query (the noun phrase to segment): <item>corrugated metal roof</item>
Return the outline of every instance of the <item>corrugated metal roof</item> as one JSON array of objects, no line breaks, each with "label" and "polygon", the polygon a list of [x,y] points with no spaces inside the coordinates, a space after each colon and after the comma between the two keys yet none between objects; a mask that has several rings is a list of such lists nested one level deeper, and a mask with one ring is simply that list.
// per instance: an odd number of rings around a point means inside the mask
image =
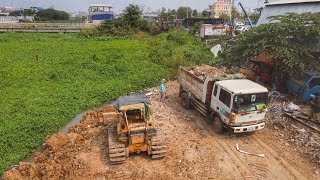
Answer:
[{"label": "corrugated metal roof", "polygon": [[320,2],[320,0],[280,0],[278,1],[277,1],[266,4],[266,6],[274,5],[287,4],[292,4],[305,3],[309,3]]},{"label": "corrugated metal roof", "polygon": [[[320,12],[320,0],[308,0],[308,2],[310,3],[299,3],[279,4],[276,5],[276,4],[269,6],[269,5],[264,7],[263,11],[262,11],[260,19],[258,21],[257,26],[261,25],[262,24],[267,24],[271,22],[267,19],[267,18],[271,16],[284,15],[287,13],[297,13],[299,14],[309,12],[313,13],[317,13]],[[294,1],[294,0],[289,0],[290,1]],[[309,2],[310,1],[315,1],[313,2]],[[296,1],[298,1],[299,0],[295,0]],[[301,0],[300,1],[304,1],[302,0]]]}]

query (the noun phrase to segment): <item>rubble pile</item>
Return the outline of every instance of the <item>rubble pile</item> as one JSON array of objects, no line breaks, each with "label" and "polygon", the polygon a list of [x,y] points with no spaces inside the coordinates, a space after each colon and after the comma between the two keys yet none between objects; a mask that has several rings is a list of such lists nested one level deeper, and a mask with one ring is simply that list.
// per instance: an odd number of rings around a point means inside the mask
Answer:
[{"label": "rubble pile", "polygon": [[194,74],[200,78],[204,80],[207,76],[213,77],[222,76],[224,74],[223,71],[220,70],[214,67],[207,65],[203,65],[201,66],[195,66],[194,68],[190,68],[189,71],[190,73]]},{"label": "rubble pile", "polygon": [[[285,106],[285,102],[277,100],[269,104],[269,113],[267,113],[267,126],[277,131],[276,135],[279,139],[284,145],[292,147],[294,150],[304,154],[314,163],[320,165],[320,134],[303,125],[291,118],[284,115],[283,113],[283,109]],[[308,111],[308,107],[305,105],[300,108]]]}]

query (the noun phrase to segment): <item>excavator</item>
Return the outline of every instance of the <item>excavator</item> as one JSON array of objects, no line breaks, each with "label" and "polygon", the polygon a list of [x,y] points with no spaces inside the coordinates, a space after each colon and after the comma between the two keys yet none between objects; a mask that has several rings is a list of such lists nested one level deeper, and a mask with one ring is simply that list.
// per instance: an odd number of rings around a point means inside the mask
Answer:
[{"label": "excavator", "polygon": [[135,153],[146,152],[150,155],[152,159],[160,159],[165,157],[166,151],[166,147],[163,139],[159,137],[159,134],[155,126],[155,122],[152,115],[153,111],[150,102],[145,95],[139,95],[124,96],[118,99],[115,106],[115,112],[104,113],[103,116],[108,118],[113,117],[116,121],[116,125],[109,126],[108,131],[108,136],[109,156],[110,164],[119,164],[124,163],[126,159],[130,154]]}]

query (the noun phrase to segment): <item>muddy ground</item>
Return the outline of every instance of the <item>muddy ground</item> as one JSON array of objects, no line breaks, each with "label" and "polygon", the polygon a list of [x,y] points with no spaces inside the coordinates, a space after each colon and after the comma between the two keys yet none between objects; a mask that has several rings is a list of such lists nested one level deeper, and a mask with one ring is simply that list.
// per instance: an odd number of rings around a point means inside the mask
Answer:
[{"label": "muddy ground", "polygon": [[[256,133],[237,135],[225,133],[221,136],[215,133],[210,122],[194,110],[185,110],[181,107],[178,95],[179,84],[175,81],[167,83],[167,96],[165,102],[159,102],[156,88],[149,90],[154,93],[150,97],[154,110],[154,115],[161,133],[167,141],[167,155],[165,159],[159,160],[152,160],[145,154],[131,155],[123,165],[109,165],[107,143],[107,127],[112,121],[103,119],[99,110],[93,110],[77,125],[71,128],[69,133],[57,133],[47,138],[44,152],[38,153],[30,163],[22,162],[3,175],[3,179],[300,179],[320,179],[319,161],[309,158],[310,154],[303,153],[303,146],[299,146],[289,142],[291,138],[286,138],[284,130],[291,134],[289,130],[284,127],[274,125],[275,120],[271,120],[266,128]],[[261,157],[239,153],[235,147],[237,142],[242,150],[254,153],[264,153],[266,157]],[[312,142],[315,148],[319,146],[320,142],[316,140]],[[275,112],[270,111],[268,119],[278,118],[271,116]],[[319,153],[319,149],[314,149],[315,154]],[[310,131],[304,127],[306,132]],[[300,127],[297,123],[295,126]]]}]

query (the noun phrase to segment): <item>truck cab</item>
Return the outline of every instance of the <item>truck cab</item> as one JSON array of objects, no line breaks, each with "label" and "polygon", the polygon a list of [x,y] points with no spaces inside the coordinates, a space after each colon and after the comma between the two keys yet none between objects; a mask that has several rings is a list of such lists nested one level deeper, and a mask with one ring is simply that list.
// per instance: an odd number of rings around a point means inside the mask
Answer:
[{"label": "truck cab", "polygon": [[212,110],[215,129],[218,132],[223,131],[222,127],[227,129],[231,129],[234,133],[247,132],[252,132],[258,130],[263,129],[265,125],[264,119],[267,111],[268,90],[264,87],[260,85],[249,80],[243,79],[236,80],[231,80],[217,81],[214,85],[210,106],[211,111]]},{"label": "truck cab", "polygon": [[318,76],[314,74],[309,72],[305,72],[303,76],[299,78],[291,78],[286,82],[286,86],[289,92],[295,94],[299,100],[306,102],[310,100],[311,100],[311,95],[316,93],[320,93],[320,76]]}]

